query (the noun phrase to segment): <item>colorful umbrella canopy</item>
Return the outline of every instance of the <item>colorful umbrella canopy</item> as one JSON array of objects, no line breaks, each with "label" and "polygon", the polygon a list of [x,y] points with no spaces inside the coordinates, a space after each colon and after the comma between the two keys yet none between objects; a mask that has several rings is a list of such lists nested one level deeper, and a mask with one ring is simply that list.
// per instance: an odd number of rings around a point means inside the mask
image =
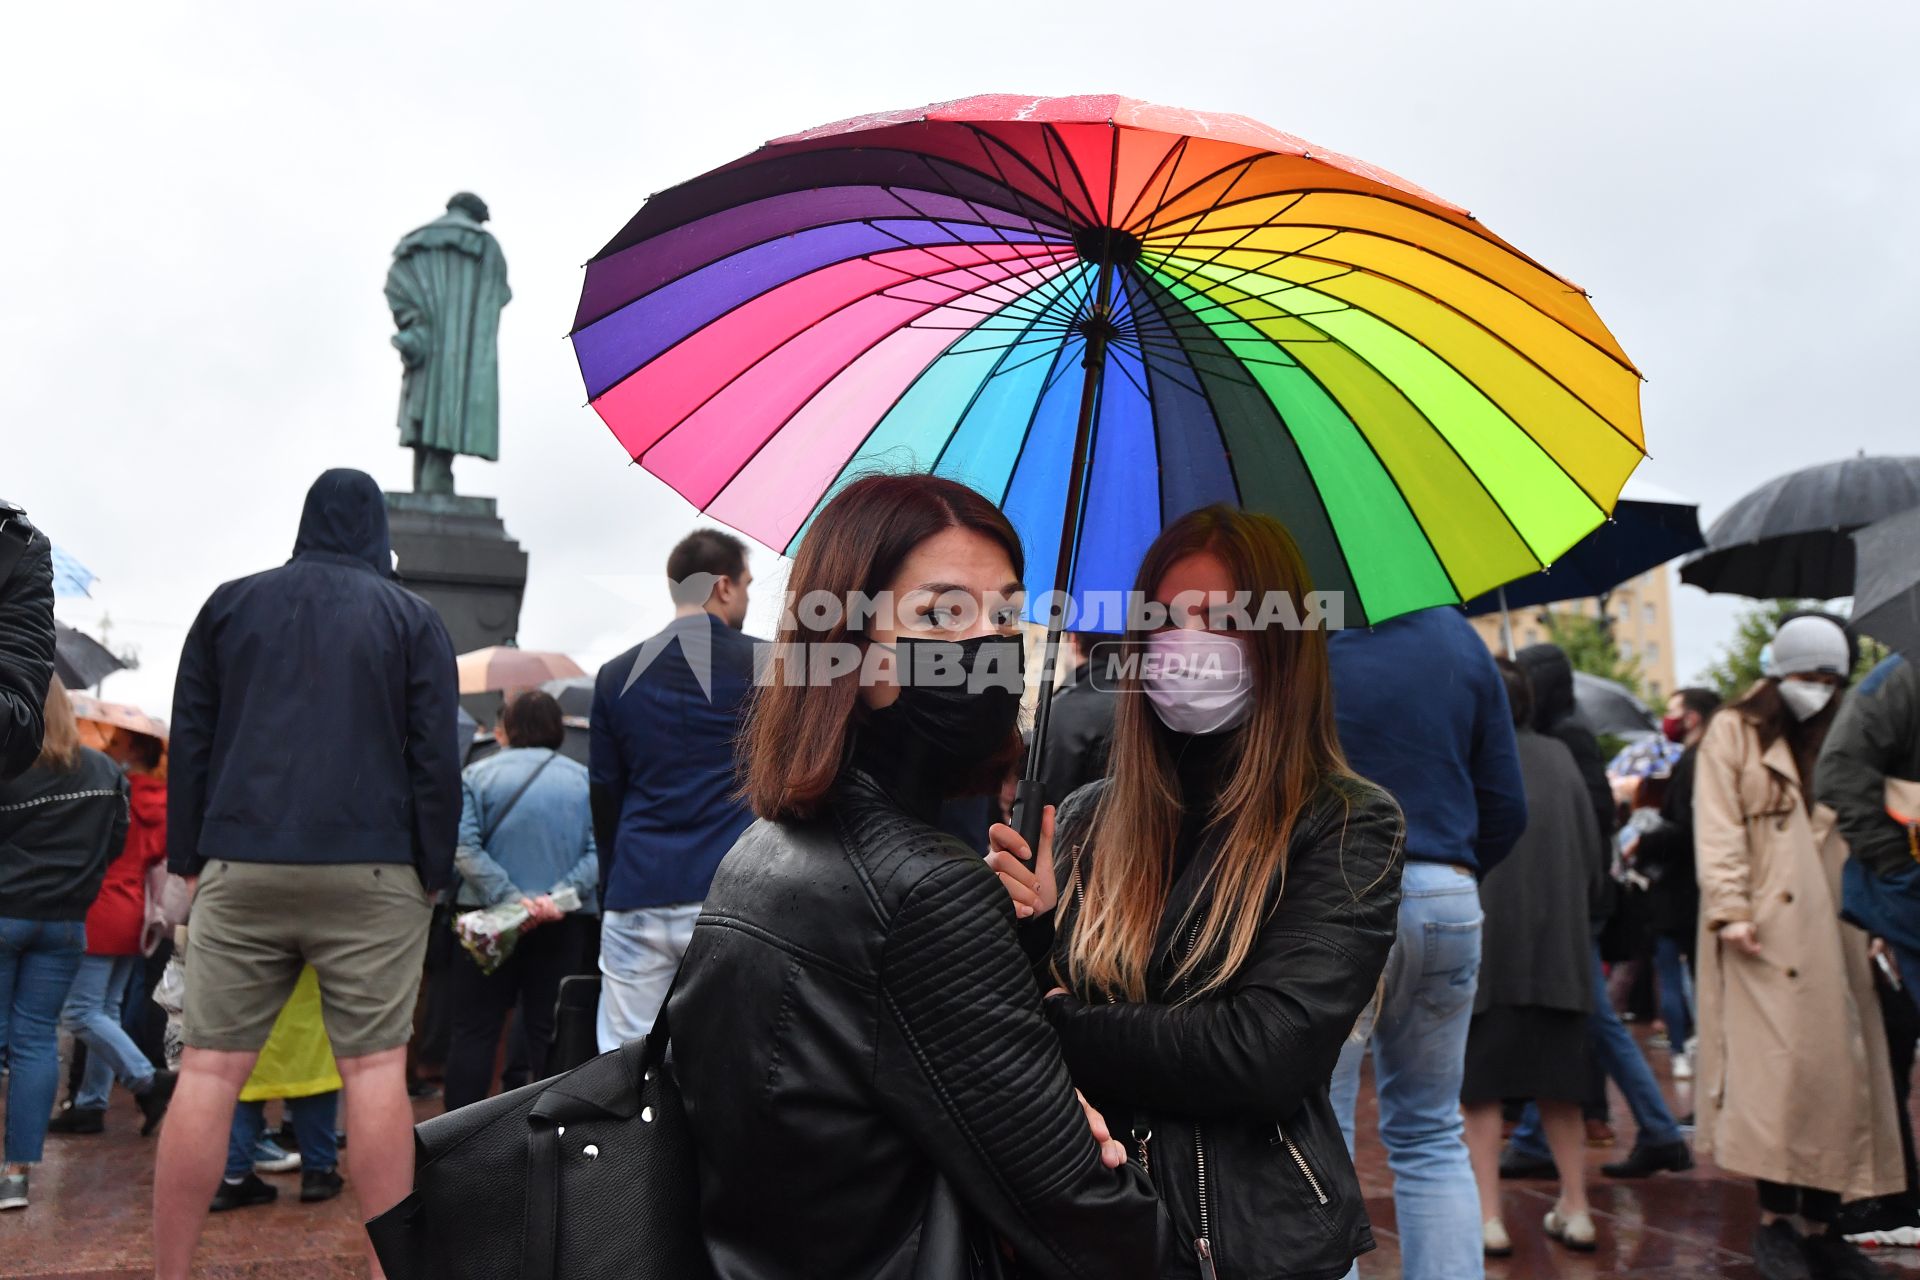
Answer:
[{"label": "colorful umbrella canopy", "polygon": [[106,702],[81,693],[69,693],[69,698],[76,719],[92,722],[167,741],[169,736],[167,725],[163,720],[149,715],[134,705]]},{"label": "colorful umbrella canopy", "polygon": [[[591,402],[631,456],[708,513],[774,548],[790,551],[819,505],[846,481],[873,470],[930,470],[966,482],[1000,502],[1023,535],[1035,600],[1058,580],[1064,495],[1078,531],[1070,579],[1073,592],[1124,590],[1161,523],[1216,500],[1279,516],[1299,540],[1320,588],[1344,591],[1348,624],[1469,598],[1550,564],[1601,522],[1643,452],[1636,371],[1580,290],[1489,232],[1466,211],[1393,175],[1238,116],[1200,114],[1109,96],[1050,99],[986,96],[833,124],[784,139],[655,197],[589,262],[572,338]],[[1075,439],[1092,441],[1080,504]]]},{"label": "colorful umbrella canopy", "polygon": [[457,656],[459,691],[462,695],[536,688],[554,679],[585,674],[575,661],[562,653],[527,650],[509,646],[490,646]]}]

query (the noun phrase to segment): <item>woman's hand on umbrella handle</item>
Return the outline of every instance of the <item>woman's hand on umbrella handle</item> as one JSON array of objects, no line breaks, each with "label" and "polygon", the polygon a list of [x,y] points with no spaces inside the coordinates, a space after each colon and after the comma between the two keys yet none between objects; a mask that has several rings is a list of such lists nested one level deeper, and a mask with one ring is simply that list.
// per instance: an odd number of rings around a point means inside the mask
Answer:
[{"label": "woman's hand on umbrella handle", "polygon": [[1722,926],[1718,932],[1719,938],[1725,943],[1737,949],[1748,956],[1758,958],[1763,951],[1757,935],[1757,926],[1751,921],[1734,921]]},{"label": "woman's hand on umbrella handle", "polygon": [[1091,1106],[1077,1088],[1076,1097],[1083,1109],[1092,1134],[1099,1148],[1103,1165],[1108,1168],[1117,1168],[1126,1163],[1128,1158],[1124,1144],[1113,1139],[1109,1127],[1100,1112]]},{"label": "woman's hand on umbrella handle", "polygon": [[986,860],[988,865],[999,877],[1014,903],[1016,914],[1021,920],[1052,911],[1056,904],[1057,892],[1052,853],[1056,808],[1048,805],[1043,811],[1039,854],[1030,870],[1026,863],[1031,850],[1014,826],[1004,823],[993,824],[989,830],[990,852]]}]

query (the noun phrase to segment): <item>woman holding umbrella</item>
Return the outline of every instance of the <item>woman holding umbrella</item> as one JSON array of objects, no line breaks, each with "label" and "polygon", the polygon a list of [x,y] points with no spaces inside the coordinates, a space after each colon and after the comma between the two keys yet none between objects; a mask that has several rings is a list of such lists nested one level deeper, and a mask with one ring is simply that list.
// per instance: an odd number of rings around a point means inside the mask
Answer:
[{"label": "woman holding umbrella", "polygon": [[1151,544],[1136,578],[1138,596],[1165,607],[1165,625],[1130,630],[1126,648],[1139,664],[1120,682],[1109,777],[1073,793],[1033,872],[1021,863],[1027,848],[1008,826],[993,829],[998,848],[989,858],[1024,916],[1052,990],[1045,1004],[1073,1075],[1165,1198],[1186,1248],[1164,1275],[1228,1278],[1340,1274],[1373,1243],[1360,1190],[1329,1099],[1328,1082],[1342,1044],[1375,991],[1396,934],[1403,818],[1392,798],[1350,772],[1336,738],[1325,631],[1255,626],[1217,611],[1230,601],[1304,600],[1311,583],[1290,535],[1273,519],[1213,505],[1176,520]]},{"label": "woman holding umbrella", "polygon": [[1757,1179],[1763,1222],[1753,1248],[1763,1278],[1880,1274],[1832,1226],[1840,1202],[1901,1191],[1904,1175],[1886,1046],[1875,1004],[1866,934],[1840,920],[1840,872],[1847,853],[1830,809],[1815,803],[1811,775],[1852,667],[1851,644],[1839,620],[1813,612],[1784,619],[1763,658],[1764,677],[1711,721],[1697,756],[1694,801],[1696,856],[1701,897],[1697,1148],[1729,1172]]},{"label": "woman holding umbrella", "polygon": [[1015,937],[1005,896],[978,854],[932,825],[944,798],[993,790],[1019,746],[1021,544],[1004,515],[981,495],[947,479],[914,475],[868,477],[841,490],[812,522],[789,576],[790,607],[744,735],[744,790],[759,818],[721,862],[656,1034],[667,1029],[700,1166],[702,1229],[717,1270],[728,1277],[990,1275],[1005,1249],[1036,1275],[1151,1280],[1161,1276],[1165,1218],[1143,1176],[1076,1097]]}]

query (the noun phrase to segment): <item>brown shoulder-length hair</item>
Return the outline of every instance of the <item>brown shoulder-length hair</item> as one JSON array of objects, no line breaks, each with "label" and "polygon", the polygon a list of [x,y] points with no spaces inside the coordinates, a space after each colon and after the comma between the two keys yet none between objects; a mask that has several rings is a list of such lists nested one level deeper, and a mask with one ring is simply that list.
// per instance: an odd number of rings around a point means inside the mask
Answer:
[{"label": "brown shoulder-length hair", "polygon": [[[1270,626],[1246,632],[1254,701],[1207,828],[1222,831],[1219,853],[1207,877],[1212,893],[1191,947],[1180,961],[1175,980],[1192,978],[1196,997],[1224,984],[1247,958],[1265,920],[1268,889],[1284,877],[1289,840],[1300,812],[1331,778],[1352,776],[1336,736],[1326,632]],[[1172,855],[1184,804],[1169,743],[1138,680],[1136,655],[1133,669],[1124,670],[1111,748],[1111,779],[1092,818],[1088,855],[1075,860],[1083,901],[1069,951],[1068,972],[1073,984],[1143,1001],[1155,939],[1172,885]],[[1270,518],[1218,504],[1187,514],[1163,530],[1145,554],[1134,588],[1146,599],[1174,563],[1194,553],[1211,552],[1225,565],[1235,590],[1252,593],[1248,613],[1256,616],[1268,592],[1288,593],[1298,611],[1312,585],[1303,559],[1285,526]],[[1129,629],[1124,654],[1143,655],[1147,634]]]},{"label": "brown shoulder-length hair", "polygon": [[[882,474],[859,479],[837,493],[817,514],[799,546],[786,586],[790,602],[824,591],[843,606],[829,618],[808,620],[809,610],[789,608],[773,645],[774,678],[759,688],[743,730],[743,795],[757,817],[779,821],[804,820],[818,815],[847,759],[859,713],[859,673],[856,668],[826,681],[786,677],[788,672],[806,672],[808,646],[864,642],[864,633],[849,629],[848,603],[857,593],[872,597],[888,588],[904,559],[924,540],[950,528],[969,528],[999,543],[1007,552],[1016,578],[1024,578],[1024,558],[1019,537],[1005,515],[982,495],[962,484],[929,474]],[[983,763],[983,786],[996,785],[1005,763],[997,758]]]},{"label": "brown shoulder-length hair", "polygon": [[82,745],[69,694],[57,675],[51,679],[44,703],[44,733],[41,750],[36,761],[37,766],[59,773],[72,772],[78,767]]}]

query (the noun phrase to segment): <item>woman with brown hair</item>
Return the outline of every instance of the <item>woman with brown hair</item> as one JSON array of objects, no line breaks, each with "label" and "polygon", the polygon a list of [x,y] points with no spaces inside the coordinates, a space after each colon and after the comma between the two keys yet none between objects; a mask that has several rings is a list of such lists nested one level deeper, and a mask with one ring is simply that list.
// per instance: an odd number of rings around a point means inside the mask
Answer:
[{"label": "woman with brown hair", "polygon": [[28,1203],[28,1168],[39,1161],[58,1084],[57,1019],[86,949],[84,919],[100,889],[109,861],[122,849],[128,828],[128,782],[117,766],[104,754],[82,746],[66,690],[56,676],[45,698],[45,732],[40,753],[31,768],[0,787],[0,1052],[9,1064],[3,1165],[0,1169],[0,1210],[25,1208]]},{"label": "woman with brown hair", "polygon": [[868,477],[843,489],[815,517],[788,576],[788,609],[744,732],[745,792],[758,818],[720,864],[663,1018],[699,1159],[704,1237],[717,1274],[730,1280],[843,1275],[891,1279],[999,1276],[1008,1262],[1030,1275],[1140,1280],[1159,1276],[1165,1219],[1145,1180],[1075,1095],[1014,932],[1012,910],[980,854],[932,825],[944,799],[994,790],[1019,743],[1021,546],[1008,520],[979,494],[951,481],[920,475]]},{"label": "woman with brown hair", "polygon": [[1326,633],[1318,628],[1258,623],[1292,619],[1311,588],[1299,551],[1278,521],[1216,505],[1189,514],[1166,528],[1147,551],[1136,581],[1137,608],[1124,642],[1109,777],[1073,793],[1031,873],[1016,858],[1026,850],[1011,830],[999,827],[991,858],[1045,956],[1052,990],[1045,1004],[1072,1073],[1164,1197],[1184,1246],[1164,1274],[1183,1277],[1338,1277],[1373,1243],[1356,1177],[1329,1100],[1328,1082],[1341,1047],[1376,988],[1396,932],[1402,817],[1392,798],[1348,770],[1335,733]]},{"label": "woman with brown hair", "polygon": [[1730,1173],[1756,1179],[1763,1222],[1754,1240],[1755,1265],[1764,1278],[1881,1275],[1840,1233],[1833,1222],[1841,1202],[1902,1191],[1904,1172],[1887,1048],[1874,992],[1867,934],[1840,919],[1840,875],[1847,851],[1831,810],[1814,800],[1810,777],[1852,669],[1852,646],[1838,618],[1805,612],[1784,618],[1763,657],[1764,675],[1743,696],[1714,715],[1698,750],[1694,787],[1694,835],[1701,908],[1698,946],[1699,1048],[1696,1150]]}]

